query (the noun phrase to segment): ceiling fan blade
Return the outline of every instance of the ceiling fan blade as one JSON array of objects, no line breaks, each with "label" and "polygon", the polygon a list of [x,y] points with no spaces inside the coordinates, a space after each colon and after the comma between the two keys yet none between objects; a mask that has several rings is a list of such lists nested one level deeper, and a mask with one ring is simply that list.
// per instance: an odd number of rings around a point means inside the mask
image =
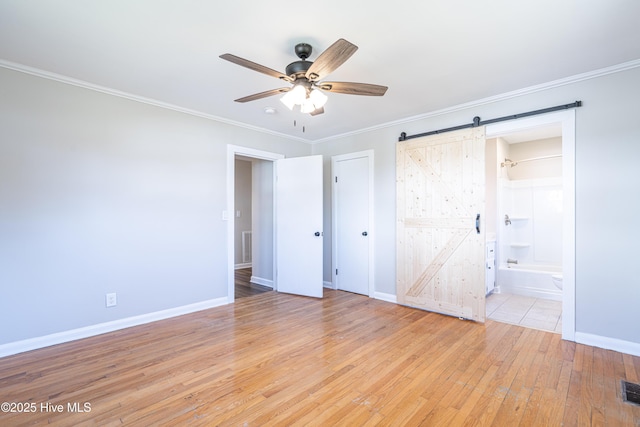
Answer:
[{"label": "ceiling fan blade", "polygon": [[342,82],[322,82],[317,84],[317,87],[323,90],[335,93],[338,93],[354,95],[375,96],[383,96],[389,87],[364,83]]},{"label": "ceiling fan blade", "polygon": [[293,81],[290,77],[282,73],[267,67],[245,59],[228,53],[226,54],[220,55],[220,58],[241,66],[245,67],[258,72],[287,81]]},{"label": "ceiling fan blade", "polygon": [[322,107],[319,108],[310,113],[311,116],[314,116],[325,113],[324,112],[324,108]]},{"label": "ceiling fan blade", "polygon": [[330,46],[323,52],[317,58],[306,72],[306,78],[312,81],[316,81],[335,70],[354,54],[358,47],[355,45],[343,39],[340,39]]},{"label": "ceiling fan blade", "polygon": [[264,98],[282,93],[288,92],[291,88],[280,88],[278,89],[274,89],[258,93],[241,98],[235,100],[235,102],[239,102],[242,103],[256,100]]}]

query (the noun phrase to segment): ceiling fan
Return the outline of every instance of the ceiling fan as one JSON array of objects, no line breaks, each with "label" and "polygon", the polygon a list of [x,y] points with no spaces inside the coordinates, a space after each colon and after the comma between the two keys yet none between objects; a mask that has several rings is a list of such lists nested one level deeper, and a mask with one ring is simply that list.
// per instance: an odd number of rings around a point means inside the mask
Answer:
[{"label": "ceiling fan", "polygon": [[308,113],[313,116],[324,112],[324,105],[327,99],[323,91],[353,95],[378,96],[383,96],[387,90],[386,86],[363,83],[320,81],[324,77],[335,70],[354,54],[359,47],[343,39],[339,39],[318,56],[314,62],[307,61],[312,51],[312,46],[305,43],[300,43],[295,46],[295,53],[301,59],[288,65],[283,73],[228,53],[219,56],[220,58],[261,73],[274,77],[292,84],[292,86],[269,90],[234,100],[241,103],[257,100],[279,94],[285,94],[281,100],[290,110],[296,105],[300,105],[302,113]]}]

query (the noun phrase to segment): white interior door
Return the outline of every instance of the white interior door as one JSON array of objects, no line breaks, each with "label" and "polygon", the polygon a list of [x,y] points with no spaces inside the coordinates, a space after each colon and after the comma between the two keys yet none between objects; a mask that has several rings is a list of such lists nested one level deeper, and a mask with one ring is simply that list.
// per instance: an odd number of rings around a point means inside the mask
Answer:
[{"label": "white interior door", "polygon": [[337,289],[365,295],[370,295],[369,261],[371,236],[370,223],[370,169],[370,160],[368,156],[337,156],[333,158],[334,193],[334,248],[335,252],[334,261],[334,278]]},{"label": "white interior door", "polygon": [[288,293],[323,298],[323,211],[322,156],[310,156],[276,160],[276,269],[277,291]]}]

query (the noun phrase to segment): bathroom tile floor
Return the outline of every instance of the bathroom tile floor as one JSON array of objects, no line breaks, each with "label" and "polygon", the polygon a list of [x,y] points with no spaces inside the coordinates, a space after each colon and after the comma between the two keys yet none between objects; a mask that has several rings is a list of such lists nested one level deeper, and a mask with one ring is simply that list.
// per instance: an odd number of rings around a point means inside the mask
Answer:
[{"label": "bathroom tile floor", "polygon": [[558,301],[509,294],[497,293],[492,293],[486,297],[486,312],[488,318],[496,321],[518,325],[535,329],[543,330],[557,333],[561,333],[562,325],[562,303]]}]

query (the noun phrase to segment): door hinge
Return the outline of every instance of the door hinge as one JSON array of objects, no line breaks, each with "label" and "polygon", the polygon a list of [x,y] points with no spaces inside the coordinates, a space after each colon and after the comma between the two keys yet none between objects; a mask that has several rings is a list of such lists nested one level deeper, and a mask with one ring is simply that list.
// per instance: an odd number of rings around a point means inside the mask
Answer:
[{"label": "door hinge", "polygon": [[336,273],[334,274],[338,275],[338,269],[336,269]]},{"label": "door hinge", "polygon": [[338,180],[338,178],[336,175],[335,177],[335,181],[337,184]]}]

